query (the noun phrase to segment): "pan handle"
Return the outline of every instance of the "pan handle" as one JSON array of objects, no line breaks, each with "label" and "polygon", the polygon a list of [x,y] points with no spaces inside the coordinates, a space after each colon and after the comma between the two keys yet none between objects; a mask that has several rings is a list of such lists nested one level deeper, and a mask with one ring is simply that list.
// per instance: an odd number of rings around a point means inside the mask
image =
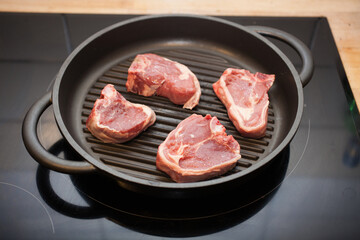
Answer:
[{"label": "pan handle", "polygon": [[275,38],[284,42],[293,47],[302,59],[303,65],[299,75],[304,88],[309,82],[313,74],[314,67],[314,63],[311,51],[309,49],[303,42],[296,37],[288,33],[281,30],[270,27],[264,26],[246,26],[259,34],[266,36]]},{"label": "pan handle", "polygon": [[33,105],[29,110],[24,119],[22,129],[22,135],[25,146],[28,151],[33,158],[39,163],[48,168],[59,172],[66,173],[87,173],[95,171],[95,167],[89,163],[84,161],[77,161],[65,160],[57,157],[47,151],[41,144],[38,138],[37,133],[37,124],[43,112],[52,104],[51,99],[51,91],[37,101]]}]

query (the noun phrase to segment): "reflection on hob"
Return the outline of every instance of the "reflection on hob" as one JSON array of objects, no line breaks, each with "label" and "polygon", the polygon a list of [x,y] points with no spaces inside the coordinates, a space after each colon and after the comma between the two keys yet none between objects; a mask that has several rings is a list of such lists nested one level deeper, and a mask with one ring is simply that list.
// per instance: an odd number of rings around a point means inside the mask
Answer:
[{"label": "reflection on hob", "polygon": [[[250,217],[261,209],[271,198],[276,192],[284,178],[288,169],[290,147],[288,146],[265,168],[258,174],[244,183],[219,194],[209,194],[205,196],[181,199],[175,199],[159,198],[137,193],[121,188],[115,180],[100,174],[91,174],[69,175],[65,182],[74,187],[81,197],[87,204],[87,206],[72,203],[63,198],[61,190],[55,190],[50,179],[51,171],[43,167],[39,166],[37,173],[37,183],[39,191],[44,200],[54,209],[62,214],[76,218],[95,218],[104,217],[125,227],[141,232],[153,235],[182,237],[195,236],[217,232],[238,224]],[[52,108],[49,108],[40,119],[39,137],[49,152],[67,159],[82,160],[61,136],[56,125]],[[56,178],[66,178],[63,174],[56,174]],[[63,183],[64,179],[57,179]]]}]

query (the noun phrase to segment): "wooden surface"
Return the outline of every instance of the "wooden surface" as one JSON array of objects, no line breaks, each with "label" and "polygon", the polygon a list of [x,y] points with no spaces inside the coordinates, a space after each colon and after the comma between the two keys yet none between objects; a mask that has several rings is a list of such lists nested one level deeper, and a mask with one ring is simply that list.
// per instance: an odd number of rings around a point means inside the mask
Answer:
[{"label": "wooden surface", "polygon": [[260,0],[256,1],[242,0],[94,0],[92,1],[86,0],[0,0],[0,12],[25,12],[48,13],[85,13],[112,14],[146,14],[169,13],[187,13],[207,15],[227,15],[250,16],[318,16],[327,17],[335,39],[347,76],[358,106],[360,106],[360,0]]}]

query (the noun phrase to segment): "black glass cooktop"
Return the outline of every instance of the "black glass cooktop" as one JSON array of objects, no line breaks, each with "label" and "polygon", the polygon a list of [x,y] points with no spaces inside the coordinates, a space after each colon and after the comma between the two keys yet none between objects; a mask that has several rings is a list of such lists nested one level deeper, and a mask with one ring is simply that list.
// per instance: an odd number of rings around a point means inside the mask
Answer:
[{"label": "black glass cooktop", "polygon": [[[274,27],[289,32],[303,41],[312,51],[315,63],[315,70],[312,80],[304,89],[304,112],[299,129],[291,143],[261,174],[242,185],[221,194],[187,199],[167,199],[151,197],[123,189],[113,180],[100,174],[72,175],[55,172],[39,165],[25,149],[21,135],[22,122],[27,111],[33,103],[51,89],[54,77],[68,54],[79,44],[93,33],[107,26],[135,16],[113,15],[12,14],[3,12],[0,16],[0,67],[1,73],[0,104],[0,239],[165,239],[169,238],[208,239],[360,239],[360,173],[359,114],[351,92],[326,18],[223,17],[243,25],[262,25]],[[38,127],[39,138],[45,148],[55,155],[69,159],[79,158],[62,137],[54,120],[52,107],[48,107],[40,119]],[[289,57],[297,69],[301,69],[301,62],[294,50],[279,41],[271,40]]]}]

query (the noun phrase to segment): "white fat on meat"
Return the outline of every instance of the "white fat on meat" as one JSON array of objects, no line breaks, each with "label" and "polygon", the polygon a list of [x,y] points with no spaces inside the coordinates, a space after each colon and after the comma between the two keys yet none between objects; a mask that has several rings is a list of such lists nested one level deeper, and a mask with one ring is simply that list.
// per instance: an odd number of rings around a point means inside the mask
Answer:
[{"label": "white fat on meat", "polygon": [[128,76],[126,84],[127,91],[135,93],[140,95],[147,96],[157,95],[165,97],[175,104],[183,105],[183,108],[192,109],[198,104],[201,93],[200,85],[197,78],[194,73],[191,72],[189,68],[184,65],[166,58],[150,53],[137,55],[128,70]]},{"label": "white fat on meat", "polygon": [[179,123],[175,129],[171,131],[163,143],[159,145],[156,161],[156,165],[158,169],[166,173],[176,182],[190,182],[201,181],[221,175],[230,170],[236,165],[237,160],[241,158],[240,151],[240,146],[236,140],[231,136],[226,134],[225,129],[220,123],[216,117],[212,117],[209,115],[204,116],[194,114]]},{"label": "white fat on meat", "polygon": [[97,138],[106,143],[122,143],[131,140],[145,130],[155,122],[156,118],[154,111],[147,106],[140,104],[135,104],[128,101],[118,92],[116,90],[112,84],[107,84],[101,92],[100,98],[95,101],[94,106],[87,120],[86,125],[89,131]]},{"label": "white fat on meat", "polygon": [[275,75],[259,73],[253,74],[247,70],[241,69],[227,68],[218,81],[212,85],[217,96],[223,103],[227,109],[228,115],[236,128],[242,136],[254,138],[260,138],[265,135],[267,122],[269,101],[268,98],[268,92],[275,79]]}]

